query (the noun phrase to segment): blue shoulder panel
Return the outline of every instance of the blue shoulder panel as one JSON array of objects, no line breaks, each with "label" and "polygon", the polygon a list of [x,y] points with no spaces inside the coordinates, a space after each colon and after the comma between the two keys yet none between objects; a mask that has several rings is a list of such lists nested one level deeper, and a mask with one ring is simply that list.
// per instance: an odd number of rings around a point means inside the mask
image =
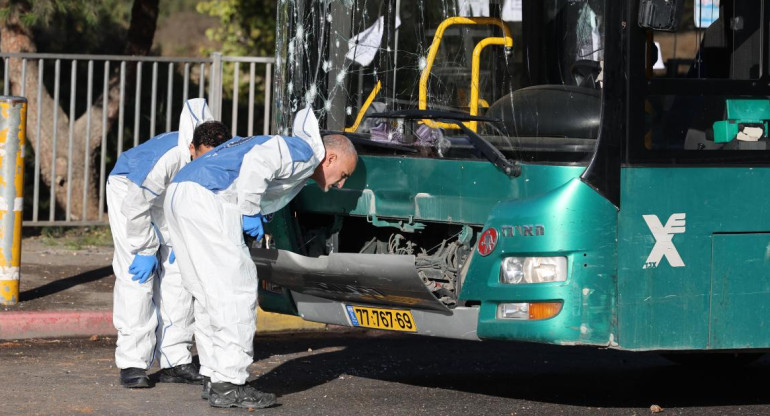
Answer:
[{"label": "blue shoulder panel", "polygon": [[293,136],[280,136],[283,138],[289,149],[291,157],[293,162],[307,162],[315,154],[310,144],[301,138]]},{"label": "blue shoulder panel", "polygon": [[237,136],[218,146],[202,156],[196,159],[180,170],[172,182],[194,182],[214,192],[222,190],[230,186],[238,176],[245,154],[255,146],[261,145],[276,136],[254,136],[243,138]]},{"label": "blue shoulder panel", "polygon": [[124,176],[132,182],[141,186],[149,173],[161,157],[171,150],[177,147],[178,143],[178,132],[169,132],[157,136],[121,154],[114,168],[110,173],[110,176]]}]

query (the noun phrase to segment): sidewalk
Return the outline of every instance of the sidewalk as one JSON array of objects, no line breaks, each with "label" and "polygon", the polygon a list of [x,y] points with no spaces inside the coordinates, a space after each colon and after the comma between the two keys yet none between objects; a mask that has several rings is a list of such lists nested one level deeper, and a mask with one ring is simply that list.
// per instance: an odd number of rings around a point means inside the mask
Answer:
[{"label": "sidewalk", "polygon": [[[77,336],[112,335],[116,333],[112,323],[112,294],[115,278],[112,271],[112,245],[86,245],[81,241],[69,237],[57,238],[37,236],[25,238],[22,243],[22,256],[19,304],[12,306],[0,306],[0,340]],[[258,327],[259,332],[322,328],[322,325],[303,321],[299,318],[265,312],[259,310]]]}]

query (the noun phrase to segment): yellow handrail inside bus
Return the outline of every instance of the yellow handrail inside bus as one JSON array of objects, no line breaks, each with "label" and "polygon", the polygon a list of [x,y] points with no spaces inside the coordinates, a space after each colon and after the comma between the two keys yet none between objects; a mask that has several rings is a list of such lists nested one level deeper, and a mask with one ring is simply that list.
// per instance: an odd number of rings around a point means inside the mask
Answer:
[{"label": "yellow handrail inside bus", "polygon": [[356,117],[354,124],[350,127],[345,128],[345,132],[355,132],[358,128],[361,121],[366,111],[369,107],[380,90],[381,88],[381,83],[379,80],[359,111]]},{"label": "yellow handrail inside bus", "polygon": [[[481,41],[474,50],[474,63],[476,60],[476,51],[480,53],[481,49],[489,44],[499,44],[495,42],[489,42],[485,44],[479,50],[479,45],[490,39],[502,39],[504,43],[498,43],[509,47],[513,47],[513,41],[508,27],[500,18],[482,17],[451,17],[444,20],[437,28],[427,55],[425,68],[422,71],[419,83],[419,97],[418,108],[422,110],[427,110],[427,85],[433,63],[445,31],[449,27],[453,25],[496,25],[502,29],[504,36],[501,38],[487,38]],[[454,124],[438,123],[424,118],[423,123],[433,128],[456,128]],[[478,89],[478,79],[472,80],[471,85],[473,95],[474,84]],[[478,100],[478,93],[476,89],[476,96]],[[476,101],[476,108],[478,108],[478,101]]]},{"label": "yellow handrail inside bus", "polygon": [[[480,59],[481,53],[484,48],[489,45],[501,45],[509,48],[513,46],[512,38],[508,37],[489,37],[480,41],[474,48],[472,60],[471,89],[470,108],[470,115],[474,116],[478,115],[479,100]],[[477,133],[478,121],[471,121],[465,124],[470,129]]]}]

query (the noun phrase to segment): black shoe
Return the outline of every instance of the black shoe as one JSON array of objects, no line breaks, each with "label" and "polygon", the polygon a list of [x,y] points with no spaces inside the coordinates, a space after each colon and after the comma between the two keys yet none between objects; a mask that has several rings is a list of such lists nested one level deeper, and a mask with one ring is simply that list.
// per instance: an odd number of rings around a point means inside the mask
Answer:
[{"label": "black shoe", "polygon": [[169,383],[201,384],[204,378],[199,373],[199,368],[194,364],[190,363],[163,369],[158,372],[160,382]]},{"label": "black shoe", "polygon": [[265,408],[271,406],[276,403],[276,398],[274,394],[261,392],[249,385],[236,385],[231,383],[224,382],[220,383],[211,383],[211,387],[209,395],[209,403],[212,407],[225,408],[235,407],[246,408]]},{"label": "black shoe", "polygon": [[201,399],[206,400],[208,400],[211,386],[211,379],[208,377],[203,376],[203,388],[201,394]]},{"label": "black shoe", "polygon": [[127,388],[146,388],[150,387],[149,380],[144,369],[136,368],[127,368],[120,370],[120,379],[121,385]]}]

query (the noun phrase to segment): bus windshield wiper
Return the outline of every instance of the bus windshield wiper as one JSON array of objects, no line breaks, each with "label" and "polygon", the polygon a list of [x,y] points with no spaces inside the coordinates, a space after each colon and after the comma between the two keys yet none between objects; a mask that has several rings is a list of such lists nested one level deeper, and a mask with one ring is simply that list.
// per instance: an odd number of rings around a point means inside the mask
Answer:
[{"label": "bus windshield wiper", "polygon": [[430,119],[448,123],[455,124],[466,134],[472,139],[470,141],[476,150],[507,175],[513,177],[518,177],[521,173],[521,166],[514,161],[509,160],[491,143],[463,124],[466,121],[479,121],[497,123],[502,122],[498,119],[481,116],[474,116],[464,113],[434,110],[420,110],[410,109],[408,110],[402,110],[371,114],[367,117],[378,118],[394,118],[410,120]]}]

